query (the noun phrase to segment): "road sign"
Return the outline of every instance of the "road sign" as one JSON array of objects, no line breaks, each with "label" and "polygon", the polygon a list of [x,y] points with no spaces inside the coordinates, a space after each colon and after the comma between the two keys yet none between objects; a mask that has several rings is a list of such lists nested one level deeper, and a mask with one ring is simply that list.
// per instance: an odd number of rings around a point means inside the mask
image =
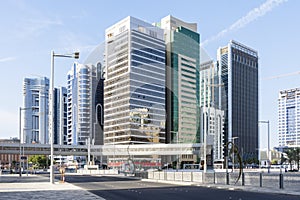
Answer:
[{"label": "road sign", "polygon": [[21,160],[27,160],[27,157],[25,156],[21,156]]}]

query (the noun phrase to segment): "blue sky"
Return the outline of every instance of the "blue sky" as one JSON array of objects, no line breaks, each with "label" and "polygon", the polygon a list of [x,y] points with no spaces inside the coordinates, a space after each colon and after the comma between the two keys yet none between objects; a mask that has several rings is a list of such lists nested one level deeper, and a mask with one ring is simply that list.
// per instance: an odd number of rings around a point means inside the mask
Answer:
[{"label": "blue sky", "polygon": [[[24,77],[45,76],[50,76],[50,51],[53,50],[58,53],[66,53],[77,49],[82,53],[79,62],[83,62],[92,50],[96,46],[104,41],[104,32],[106,28],[129,15],[142,19],[148,22],[156,22],[170,14],[185,21],[198,23],[198,30],[201,35],[201,40],[208,55],[215,59],[217,47],[226,45],[231,38],[258,50],[259,56],[259,65],[260,89],[259,106],[260,120],[271,120],[271,146],[277,145],[277,100],[279,90],[291,88],[300,87],[299,75],[268,79],[269,77],[278,76],[294,72],[300,71],[300,66],[298,48],[300,44],[300,27],[299,23],[300,15],[300,1],[294,0],[232,0],[226,1],[212,0],[208,1],[200,0],[168,0],[162,1],[154,0],[150,1],[134,0],[128,1],[66,0],[62,1],[56,0],[1,0],[0,15],[0,65],[1,69],[0,78],[1,82],[0,87],[1,92],[0,105],[0,138],[18,137],[18,109],[22,104],[22,82]],[[55,86],[66,84],[66,74],[74,60],[56,58],[55,63]],[[260,131],[261,135],[262,147],[266,147],[266,125],[261,125]]]}]

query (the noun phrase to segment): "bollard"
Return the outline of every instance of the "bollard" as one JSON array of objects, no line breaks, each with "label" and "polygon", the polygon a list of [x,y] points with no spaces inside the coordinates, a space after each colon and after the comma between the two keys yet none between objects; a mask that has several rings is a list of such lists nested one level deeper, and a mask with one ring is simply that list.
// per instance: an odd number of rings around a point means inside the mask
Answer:
[{"label": "bollard", "polygon": [[230,173],[226,172],[226,184],[229,185],[229,174]]},{"label": "bollard", "polygon": [[260,187],[262,187],[262,173],[260,171],[260,179],[259,177],[260,183]]},{"label": "bollard", "polygon": [[284,189],[284,184],[282,183],[284,183],[283,179],[283,175],[281,172],[279,175],[279,187],[280,189]]},{"label": "bollard", "polygon": [[242,186],[246,185],[245,184],[245,175],[243,171],[242,176]]},{"label": "bollard", "polygon": [[215,185],[216,183],[216,173],[214,171],[213,182]]},{"label": "bollard", "polygon": [[164,176],[164,180],[167,180],[167,172],[165,170]]}]

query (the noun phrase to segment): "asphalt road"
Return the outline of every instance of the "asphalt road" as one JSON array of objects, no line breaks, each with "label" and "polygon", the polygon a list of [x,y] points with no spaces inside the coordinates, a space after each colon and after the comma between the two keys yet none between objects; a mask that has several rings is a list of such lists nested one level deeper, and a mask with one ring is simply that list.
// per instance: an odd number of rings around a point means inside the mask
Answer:
[{"label": "asphalt road", "polygon": [[196,186],[180,186],[167,184],[147,182],[126,178],[110,176],[92,176],[68,175],[66,181],[89,191],[103,198],[110,200],[134,199],[151,200],[157,200],[161,199],[166,200],[170,199],[175,200],[183,200],[181,199],[191,200],[195,199],[200,200],[271,200],[299,200],[299,196],[284,195],[265,193],[246,192],[244,191],[215,189]]}]

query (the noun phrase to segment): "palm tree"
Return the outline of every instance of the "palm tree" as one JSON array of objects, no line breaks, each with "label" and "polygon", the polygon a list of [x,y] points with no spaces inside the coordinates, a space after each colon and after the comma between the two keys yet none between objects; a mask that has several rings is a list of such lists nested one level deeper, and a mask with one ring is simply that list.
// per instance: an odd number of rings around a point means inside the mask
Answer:
[{"label": "palm tree", "polygon": [[287,159],[290,165],[290,170],[292,170],[292,162],[296,160],[296,154],[294,149],[290,148],[289,148],[285,150],[285,152],[287,155],[288,159]]},{"label": "palm tree", "polygon": [[297,168],[299,172],[300,164],[299,166],[300,162],[300,148],[298,147],[296,148],[289,148],[285,151],[288,157],[288,161],[290,165],[290,170],[292,170],[292,162],[295,161],[293,162],[297,163]]},{"label": "palm tree", "polygon": [[300,148],[298,147],[294,149],[295,153],[295,161],[297,164],[297,169],[299,172],[299,168],[300,156]]}]

